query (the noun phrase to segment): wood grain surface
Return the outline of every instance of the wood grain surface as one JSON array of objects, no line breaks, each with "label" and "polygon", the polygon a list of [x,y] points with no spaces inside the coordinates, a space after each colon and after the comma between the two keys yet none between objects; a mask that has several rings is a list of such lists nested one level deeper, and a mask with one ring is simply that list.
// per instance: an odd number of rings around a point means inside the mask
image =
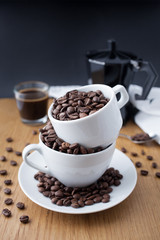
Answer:
[{"label": "wood grain surface", "polygon": [[[28,126],[21,123],[16,104],[14,99],[0,99],[0,156],[4,155],[8,160],[4,162],[0,161],[0,170],[7,169],[8,175],[4,176],[0,175],[0,240],[17,240],[21,239],[44,240],[56,239],[97,240],[109,239],[118,240],[128,240],[133,239],[144,240],[158,240],[160,237],[160,178],[155,177],[155,172],[160,170],[160,146],[155,142],[145,145],[137,145],[124,138],[117,139],[117,149],[124,147],[128,150],[127,154],[133,162],[142,161],[142,168],[137,168],[138,180],[136,187],[130,196],[120,204],[114,207],[104,211],[96,213],[81,215],[75,215],[59,213],[45,209],[37,205],[27,198],[20,188],[18,181],[18,170],[23,160],[21,156],[16,156],[15,152],[8,153],[5,149],[7,147],[13,147],[14,151],[22,151],[27,143],[38,143],[38,135],[32,135],[33,129],[38,131],[39,127]],[[133,123],[130,122],[121,129],[122,133],[133,135],[142,131]],[[27,224],[23,224],[19,221],[19,217],[24,214],[30,216],[30,222]],[[11,210],[12,214],[11,218],[6,218],[1,214],[2,210],[6,207]],[[20,210],[15,206],[18,201],[24,202],[26,206],[25,210]],[[11,206],[6,206],[3,201],[10,196],[14,202]],[[13,193],[9,196],[3,193],[5,187],[10,187]],[[140,176],[140,169],[144,169],[149,171],[148,176]],[[3,183],[5,179],[10,179],[14,182],[11,186],[7,186]],[[17,160],[18,166],[10,166],[10,160]],[[158,168],[155,169],[151,167],[153,161],[158,164]],[[9,143],[5,140],[9,137],[12,137],[14,141]],[[151,161],[146,158],[147,155],[152,155],[154,159]],[[132,151],[138,153],[138,158],[131,155]],[[145,151],[146,155],[141,154],[142,149]]]}]

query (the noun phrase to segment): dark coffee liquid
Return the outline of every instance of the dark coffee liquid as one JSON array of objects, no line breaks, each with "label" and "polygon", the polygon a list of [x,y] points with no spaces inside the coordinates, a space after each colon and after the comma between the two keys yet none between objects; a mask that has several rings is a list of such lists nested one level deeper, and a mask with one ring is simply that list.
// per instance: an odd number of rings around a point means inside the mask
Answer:
[{"label": "dark coffee liquid", "polygon": [[47,115],[47,110],[48,94],[38,89],[32,88],[34,89],[29,88],[31,89],[24,89],[19,91],[19,98],[16,99],[17,103],[17,106],[20,112],[20,114],[23,119],[30,120],[36,120],[42,118]]}]

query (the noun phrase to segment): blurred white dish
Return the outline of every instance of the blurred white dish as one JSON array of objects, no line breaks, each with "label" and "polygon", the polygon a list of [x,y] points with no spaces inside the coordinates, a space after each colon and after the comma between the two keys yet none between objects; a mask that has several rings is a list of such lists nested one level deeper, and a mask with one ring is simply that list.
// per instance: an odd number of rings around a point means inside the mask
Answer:
[{"label": "blurred white dish", "polygon": [[[21,164],[18,175],[18,178],[20,186],[23,191],[27,196],[29,198],[34,202],[40,206],[50,210],[63,213],[74,214],[84,214],[97,212],[105,210],[117,205],[124,200],[131,194],[134,189],[136,185],[137,179],[137,173],[134,165],[131,161],[125,154],[120,151],[116,149],[111,163],[109,167],[115,167],[113,168],[118,169],[123,176],[121,183],[118,187],[113,186],[113,191],[110,195],[111,197],[110,202],[106,203],[98,203],[91,206],[86,206],[81,208],[75,209],[71,207],[58,206],[52,203],[50,199],[42,195],[38,190],[37,185],[38,181],[34,180],[34,176],[38,171],[30,167],[24,162]],[[32,152],[28,157],[35,157],[35,162],[39,162],[39,154],[36,152]]]},{"label": "blurred white dish", "polygon": [[149,93],[146,99],[144,100],[136,100],[136,94],[141,96],[143,90],[141,86],[135,85],[130,85],[128,91],[130,98],[130,102],[139,110],[150,115],[159,116],[160,116],[160,88],[156,87],[153,87]]}]

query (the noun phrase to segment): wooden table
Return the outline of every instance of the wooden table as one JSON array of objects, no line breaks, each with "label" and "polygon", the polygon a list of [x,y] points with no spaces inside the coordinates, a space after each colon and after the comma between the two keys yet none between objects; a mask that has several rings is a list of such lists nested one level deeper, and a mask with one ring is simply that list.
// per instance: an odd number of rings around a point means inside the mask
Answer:
[{"label": "wooden table", "polygon": [[[160,178],[155,177],[155,172],[160,170],[160,146],[154,142],[144,146],[137,145],[126,139],[120,138],[117,141],[117,149],[124,147],[128,150],[127,155],[131,158],[133,162],[141,161],[143,166],[141,169],[145,169],[149,171],[149,176],[140,176],[140,169],[137,168],[138,180],[136,187],[132,193],[125,201],[114,207],[101,212],[83,215],[75,215],[59,213],[48,210],[37,205],[27,198],[20,188],[17,177],[18,171],[22,161],[22,157],[16,156],[14,152],[9,153],[4,149],[8,146],[15,150],[22,151],[26,143],[38,143],[38,135],[33,135],[31,131],[40,129],[37,127],[28,126],[21,123],[16,104],[14,99],[0,99],[0,137],[1,141],[0,148],[0,156],[5,155],[8,161],[4,162],[0,161],[0,170],[7,169],[9,175],[5,176],[0,176],[0,213],[6,207],[11,210],[12,216],[7,218],[0,214],[0,240],[7,240],[31,239],[35,240],[64,239],[88,240],[93,239],[104,240],[108,239],[119,240],[128,240],[132,239],[147,240],[156,240],[160,238]],[[130,122],[122,128],[121,132],[132,135],[141,131],[134,123]],[[4,183],[4,179],[12,179],[13,183],[10,187],[13,193],[9,196],[4,194],[3,189],[7,187]],[[24,214],[30,216],[30,222],[27,224],[20,224],[19,217]],[[18,201],[24,202],[26,206],[25,210],[20,210],[15,206]],[[4,205],[4,200],[8,197],[13,198],[14,203],[9,206]],[[17,160],[18,166],[10,166],[10,160]],[[158,164],[158,169],[153,169],[150,164],[154,161]],[[11,137],[15,140],[10,143],[6,142],[7,137]],[[152,155],[154,160],[148,161],[146,155]],[[137,152],[139,157],[133,157],[130,152]],[[142,148],[147,154],[143,156],[141,153]]]}]

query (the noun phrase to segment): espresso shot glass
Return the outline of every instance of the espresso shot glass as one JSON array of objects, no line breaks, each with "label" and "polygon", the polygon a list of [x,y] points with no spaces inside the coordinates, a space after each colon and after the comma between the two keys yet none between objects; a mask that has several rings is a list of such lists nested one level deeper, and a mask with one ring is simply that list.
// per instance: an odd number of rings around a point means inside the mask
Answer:
[{"label": "espresso shot glass", "polygon": [[46,123],[47,119],[48,96],[49,85],[43,82],[37,81],[29,81],[27,82],[22,82],[18,84],[14,87],[14,92],[17,105],[20,114],[21,120],[23,123],[31,125],[40,125]]}]

